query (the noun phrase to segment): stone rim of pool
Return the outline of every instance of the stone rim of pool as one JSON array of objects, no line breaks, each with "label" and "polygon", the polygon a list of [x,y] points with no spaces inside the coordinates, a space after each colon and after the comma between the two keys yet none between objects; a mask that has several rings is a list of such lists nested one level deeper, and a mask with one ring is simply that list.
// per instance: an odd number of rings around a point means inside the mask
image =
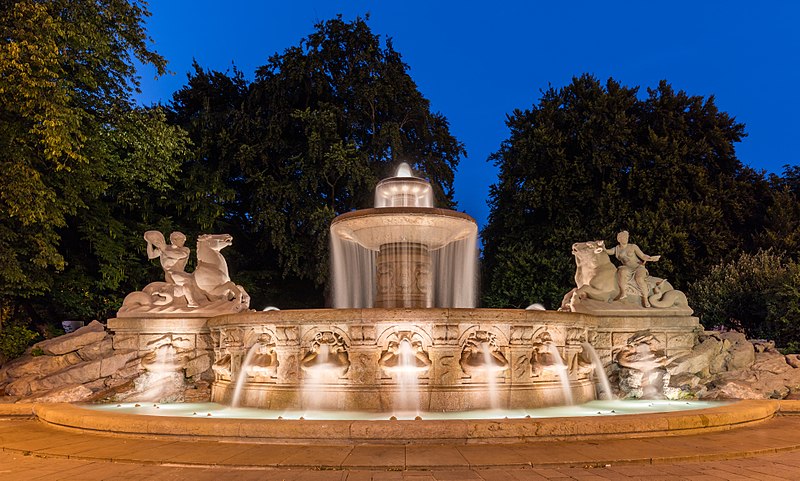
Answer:
[{"label": "stone rim of pool", "polygon": [[[360,444],[513,444],[574,439],[610,439],[705,433],[741,427],[771,419],[780,411],[781,402],[760,400],[719,403],[714,407],[695,409],[696,405],[683,405],[692,408],[682,411],[639,414],[537,418],[480,419],[362,420],[315,420],[226,418],[201,412],[193,416],[151,416],[123,413],[114,405],[37,404],[32,408],[40,422],[64,428],[138,438],[199,439],[234,442],[277,444],[304,444],[311,443],[331,445]],[[166,405],[159,405],[158,411],[167,410]],[[640,401],[646,405],[654,401]]]}]

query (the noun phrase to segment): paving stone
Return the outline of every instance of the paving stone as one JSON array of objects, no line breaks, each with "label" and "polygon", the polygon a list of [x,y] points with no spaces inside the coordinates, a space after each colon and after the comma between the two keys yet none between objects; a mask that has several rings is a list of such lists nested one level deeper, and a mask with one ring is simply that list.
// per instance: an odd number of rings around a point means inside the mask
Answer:
[{"label": "paving stone", "polygon": [[700,467],[702,474],[710,475],[719,478],[731,481],[744,480],[748,480],[753,478],[737,473],[733,473],[720,469],[710,468],[703,466]]},{"label": "paving stone", "polygon": [[513,480],[512,470],[500,469],[484,469],[476,471],[483,481],[506,481]]},{"label": "paving stone", "polygon": [[203,443],[196,446],[197,449],[188,448],[166,460],[170,463],[206,465],[217,465],[224,464],[225,461],[237,455],[241,455],[253,447],[252,445],[237,443]]},{"label": "paving stone", "polygon": [[243,451],[223,460],[219,464],[222,466],[278,466],[282,461],[298,451],[298,446],[287,446],[251,445],[249,448]]},{"label": "paving stone", "polygon": [[354,447],[348,446],[304,446],[302,447],[295,447],[294,452],[277,464],[284,467],[297,466],[310,466],[324,469],[341,467],[344,461],[352,451]]},{"label": "paving stone", "polygon": [[526,470],[510,470],[508,471],[514,481],[538,481],[547,480],[548,478],[538,473],[531,469]]},{"label": "paving stone", "polygon": [[347,472],[346,481],[371,481],[374,479],[379,481],[380,477],[372,477],[375,476],[379,476],[384,473],[379,472],[360,470],[352,470]]},{"label": "paving stone", "polygon": [[457,449],[468,462],[471,467],[481,467],[502,466],[506,465],[511,466],[518,466],[527,462],[525,458],[519,451],[507,446],[497,445],[489,446],[470,445],[466,446],[458,446]]},{"label": "paving stone", "polygon": [[436,481],[460,481],[475,480],[479,481],[482,479],[480,475],[473,471],[461,470],[435,471],[431,472]]},{"label": "paving stone", "polygon": [[355,446],[341,464],[342,468],[372,468],[395,469],[405,469],[405,448],[396,446]]},{"label": "paving stone", "polygon": [[455,446],[410,446],[406,446],[406,467],[417,468],[423,467],[432,469],[446,467],[458,467],[469,466],[468,462]]},{"label": "paving stone", "polygon": [[[437,478],[430,474],[413,474],[403,473],[402,481],[437,481]],[[377,481],[381,478],[375,478],[376,481]]]},{"label": "paving stone", "polygon": [[[533,474],[536,474],[543,477],[550,479],[570,478],[570,476],[561,472],[556,469],[542,468],[533,468],[532,470]],[[527,472],[523,472],[522,475],[527,475]]]}]

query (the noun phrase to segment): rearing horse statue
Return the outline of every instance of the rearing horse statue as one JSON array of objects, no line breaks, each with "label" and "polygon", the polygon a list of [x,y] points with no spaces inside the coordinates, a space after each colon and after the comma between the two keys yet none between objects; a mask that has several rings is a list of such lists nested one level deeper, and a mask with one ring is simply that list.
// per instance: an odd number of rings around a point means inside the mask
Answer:
[{"label": "rearing horse statue", "polygon": [[243,287],[232,282],[230,278],[226,261],[220,251],[232,244],[232,236],[228,234],[204,234],[197,237],[197,266],[193,273],[194,278],[199,288],[206,292],[210,300],[236,300],[240,303],[249,301],[249,296],[245,291]]},{"label": "rearing horse statue", "polygon": [[184,268],[191,251],[183,245],[186,236],[179,232],[174,232],[170,237],[172,244],[167,245],[162,234],[157,231],[148,231],[145,235],[148,245],[148,257],[153,258],[160,257],[165,274],[165,282],[154,282],[147,285],[142,290],[131,293],[126,297],[117,315],[124,317],[133,317],[143,313],[154,314],[186,314],[205,315],[230,312],[238,312],[248,309],[250,298],[243,287],[231,281],[226,261],[220,251],[232,244],[233,237],[228,234],[206,234],[198,236],[197,247],[197,266],[193,273],[185,273]]}]

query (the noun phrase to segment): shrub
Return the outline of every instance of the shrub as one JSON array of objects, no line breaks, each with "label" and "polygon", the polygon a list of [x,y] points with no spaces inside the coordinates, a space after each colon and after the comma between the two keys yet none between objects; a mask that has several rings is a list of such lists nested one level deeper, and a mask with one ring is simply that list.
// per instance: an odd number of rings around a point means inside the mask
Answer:
[{"label": "shrub", "polygon": [[13,359],[22,355],[27,347],[38,337],[37,333],[30,330],[25,326],[13,323],[5,323],[0,331],[0,356],[0,360],[5,361]]},{"label": "shrub", "polygon": [[787,347],[800,344],[800,266],[789,258],[771,251],[760,251],[755,254],[743,254],[734,261],[713,267],[709,273],[691,286],[689,292],[690,303],[706,328],[723,327],[742,331],[750,338],[774,339],[778,345]]}]

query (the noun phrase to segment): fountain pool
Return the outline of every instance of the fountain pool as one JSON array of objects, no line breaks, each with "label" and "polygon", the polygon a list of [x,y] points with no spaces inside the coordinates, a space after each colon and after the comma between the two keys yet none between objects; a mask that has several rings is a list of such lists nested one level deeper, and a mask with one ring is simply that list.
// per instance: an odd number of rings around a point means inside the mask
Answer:
[{"label": "fountain pool", "polygon": [[[558,406],[529,409],[499,409],[473,410],[454,412],[420,412],[413,415],[398,415],[393,417],[399,420],[420,418],[424,420],[468,420],[491,419],[526,419],[572,417],[597,417],[676,412],[713,408],[727,405],[731,402],[715,401],[628,400],[595,400],[580,405]],[[334,420],[338,421],[355,420],[388,420],[392,419],[385,413],[358,411],[288,410],[270,410],[258,408],[234,407],[216,403],[179,403],[169,404],[147,403],[125,403],[123,404],[89,404],[81,407],[97,411],[146,416],[160,416],[202,418],[308,420]]]}]

